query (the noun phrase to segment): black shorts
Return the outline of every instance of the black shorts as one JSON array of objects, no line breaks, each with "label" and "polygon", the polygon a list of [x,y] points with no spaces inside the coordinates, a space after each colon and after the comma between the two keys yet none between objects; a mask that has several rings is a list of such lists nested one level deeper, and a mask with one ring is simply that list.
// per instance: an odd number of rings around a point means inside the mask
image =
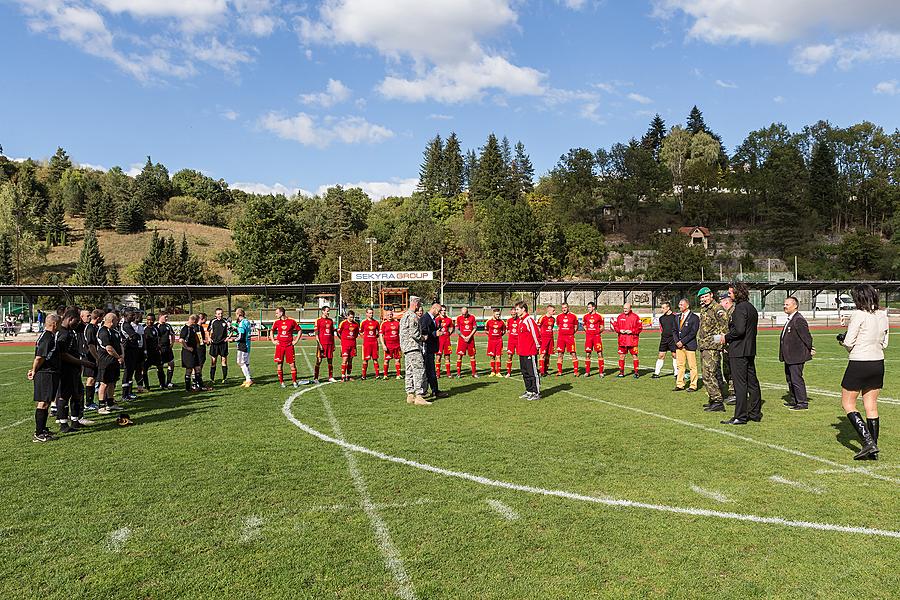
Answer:
[{"label": "black shorts", "polygon": [[52,373],[45,371],[39,371],[34,376],[33,382],[34,384],[34,402],[52,402],[56,400],[60,384],[60,375],[57,373]]},{"label": "black shorts", "polygon": [[173,351],[171,347],[162,347],[159,354],[161,363],[166,364],[174,362],[174,355]]},{"label": "black shorts", "polygon": [[198,353],[196,353],[186,349],[182,349],[181,354],[181,358],[182,366],[186,369],[193,369],[202,366]]},{"label": "black shorts", "polygon": [[132,372],[136,370],[143,363],[143,351],[137,347],[125,347],[124,352],[125,366]]},{"label": "black shorts", "polygon": [[661,338],[659,344],[658,352],[674,352],[678,349],[675,344],[674,338]]},{"label": "black shorts", "polygon": [[851,361],[849,362],[842,380],[841,387],[849,391],[860,391],[878,389],[883,389],[884,369],[884,360],[870,361]]},{"label": "black shorts", "polygon": [[98,380],[102,383],[115,386],[120,377],[120,372],[121,370],[118,361],[105,361],[99,364],[98,376]]},{"label": "black shorts", "polygon": [[147,352],[144,363],[145,367],[154,366],[159,366],[163,364],[163,362],[158,352]]},{"label": "black shorts", "polygon": [[95,378],[97,374],[97,367],[96,363],[92,359],[92,357],[82,357],[83,359],[91,362],[92,366],[90,367],[86,366],[82,366],[81,373],[83,377],[88,378]]},{"label": "black shorts", "polygon": [[219,343],[211,343],[209,346],[209,355],[213,357],[228,357],[228,342],[221,342]]},{"label": "black shorts", "polygon": [[64,369],[60,376],[58,392],[56,397],[68,400],[73,397],[76,393],[80,384],[79,371],[69,371]]}]

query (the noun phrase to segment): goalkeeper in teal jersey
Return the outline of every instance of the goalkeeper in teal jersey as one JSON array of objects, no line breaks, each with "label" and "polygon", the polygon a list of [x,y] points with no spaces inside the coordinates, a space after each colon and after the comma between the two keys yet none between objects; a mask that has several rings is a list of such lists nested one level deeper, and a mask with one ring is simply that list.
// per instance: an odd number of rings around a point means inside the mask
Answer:
[{"label": "goalkeeper in teal jersey", "polygon": [[235,312],[236,320],[233,325],[235,330],[235,335],[237,343],[237,363],[245,377],[245,381],[241,385],[241,387],[249,387],[253,385],[250,370],[250,356],[252,332],[252,326],[249,320],[245,318],[245,313],[243,308],[238,308]]}]

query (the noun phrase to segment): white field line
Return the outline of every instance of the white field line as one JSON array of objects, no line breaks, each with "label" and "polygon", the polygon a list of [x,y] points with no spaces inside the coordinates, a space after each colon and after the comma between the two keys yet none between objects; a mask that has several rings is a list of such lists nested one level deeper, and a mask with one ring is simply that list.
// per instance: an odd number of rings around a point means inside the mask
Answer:
[{"label": "white field line", "polygon": [[34,417],[27,417],[20,420],[10,424],[0,427],[0,431],[12,428],[30,421]]},{"label": "white field line", "polygon": [[825,489],[800,482],[784,478],[778,475],[772,475],[769,479],[773,482],[794,487],[803,491],[815,494],[821,494],[825,493]]},{"label": "white field line", "polygon": [[568,394],[586,400],[633,412],[640,414],[657,418],[689,427],[743,441],[774,450],[822,463],[843,471],[862,474],[872,478],[900,485],[900,479],[879,475],[865,468],[847,466],[837,462],[783,446],[766,442],[738,434],[728,430],[715,428],[638,408],[591,397],[568,390],[562,390]]},{"label": "white field line", "polygon": [[[356,457],[349,449],[343,448],[344,454],[352,481],[360,497],[361,506],[370,521],[387,569],[391,572],[398,587],[397,595],[405,600],[413,600],[417,598],[410,579],[407,573],[401,556],[393,541],[387,526],[369,493],[367,485],[359,469]],[[337,441],[345,443],[341,429],[327,396],[322,389],[323,383],[316,386],[306,388],[302,391],[318,389],[326,414]],[[310,369],[313,365],[304,349],[303,355]],[[291,398],[299,397],[302,392],[296,392]]]},{"label": "white field line", "polygon": [[107,536],[107,549],[111,552],[119,553],[120,552],[125,543],[131,536],[131,531],[129,527],[124,527],[111,532]]},{"label": "white field line", "polygon": [[[834,390],[828,390],[817,388],[807,386],[807,391],[811,393],[828,397],[839,398],[841,397],[841,392]],[[778,384],[767,382],[760,382],[760,386],[767,389],[779,390],[786,393],[788,391],[787,384]],[[879,396],[878,400],[879,404],[883,404],[900,405],[900,399],[883,396]]]},{"label": "white field line", "polygon": [[244,543],[250,542],[256,539],[260,536],[263,519],[256,515],[251,515],[253,516],[246,517],[243,522],[239,540]]},{"label": "white field line", "polygon": [[733,501],[724,494],[716,491],[708,490],[696,485],[690,484],[690,489],[697,494],[721,503],[729,503]]},{"label": "white field line", "polygon": [[13,385],[17,382],[6,382],[8,383],[4,383],[0,384],[0,387],[4,387]]},{"label": "white field line", "polygon": [[[375,503],[374,506],[377,510],[384,510],[403,509],[426,505],[435,503],[436,501],[425,498],[421,498],[413,501],[389,503]],[[333,511],[335,512],[347,510],[358,510],[359,506],[352,506],[341,504],[335,504],[333,505],[325,505],[315,506],[309,509],[310,512],[318,512]]]},{"label": "white field line", "polygon": [[506,504],[499,500],[493,499],[487,499],[486,503],[503,518],[509,521],[519,520],[520,516],[516,511]]},{"label": "white field line", "polygon": [[867,527],[839,525],[786,519],[779,517],[769,517],[688,507],[681,507],[647,503],[608,497],[591,496],[567,491],[548,489],[496,480],[465,472],[451,470],[383,453],[327,435],[305,424],[294,416],[291,409],[294,401],[303,394],[314,389],[320,389],[325,383],[293,393],[286,401],[282,408],[283,415],[293,424],[306,433],[322,441],[341,447],[345,453],[352,452],[368,455],[383,461],[399,464],[432,473],[497,488],[616,507],[644,509],[661,512],[784,526],[789,527],[893,538],[900,539],[900,531],[876,529]]},{"label": "white field line", "polygon": [[900,469],[900,465],[877,465],[879,466],[865,467],[849,468],[849,470],[837,469],[819,469],[814,472],[817,474],[844,474],[850,472],[858,472],[860,469],[872,471],[891,470]]}]

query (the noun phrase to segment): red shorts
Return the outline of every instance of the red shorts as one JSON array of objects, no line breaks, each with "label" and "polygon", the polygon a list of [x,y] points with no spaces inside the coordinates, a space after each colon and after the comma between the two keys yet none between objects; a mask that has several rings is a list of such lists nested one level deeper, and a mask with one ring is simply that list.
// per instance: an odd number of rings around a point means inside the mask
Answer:
[{"label": "red shorts", "polygon": [[349,342],[341,341],[341,357],[355,357],[357,354],[357,347],[355,341]]},{"label": "red shorts", "polygon": [[497,338],[495,339],[489,339],[487,347],[487,355],[490,357],[501,357],[503,354],[503,338]]},{"label": "red shorts", "polygon": [[548,337],[543,338],[541,343],[540,354],[549,354],[553,352],[554,346],[554,340],[553,335],[546,336]]},{"label": "red shorts", "polygon": [[507,352],[509,355],[513,355],[517,353],[517,337],[508,337]]},{"label": "red shorts", "polygon": [[571,354],[576,352],[576,346],[574,337],[564,337],[560,336],[557,341],[557,345],[556,347],[557,351],[563,353],[567,352]]},{"label": "red shorts", "polygon": [[291,364],[295,364],[295,349],[293,345],[280,345],[280,344],[275,347],[274,362],[280,364],[284,362]]},{"label": "red shorts", "polygon": [[384,359],[393,359],[400,360],[402,353],[400,346],[394,347],[386,347]]},{"label": "red shorts", "polygon": [[332,343],[333,344],[321,345],[317,348],[317,358],[326,358],[330,360],[333,359],[335,347],[336,346]]},{"label": "red shorts", "polygon": [[601,354],[603,350],[602,339],[601,335],[596,333],[587,333],[585,339],[585,351],[589,353],[595,351]]},{"label": "red shorts", "polygon": [[452,344],[449,335],[439,336],[439,344],[438,355],[444,356],[448,356],[452,354]]},{"label": "red shorts", "polygon": [[632,346],[628,347],[624,346],[618,346],[618,354],[623,355],[629,353],[637,357],[638,351],[638,346]]},{"label": "red shorts", "polygon": [[363,343],[363,360],[378,359],[379,357],[379,347],[377,343],[373,344],[367,344]]},{"label": "red shorts", "polygon": [[471,357],[474,357],[476,354],[476,349],[473,336],[473,338],[468,341],[465,341],[460,338],[458,340],[456,354],[460,356],[467,354]]}]

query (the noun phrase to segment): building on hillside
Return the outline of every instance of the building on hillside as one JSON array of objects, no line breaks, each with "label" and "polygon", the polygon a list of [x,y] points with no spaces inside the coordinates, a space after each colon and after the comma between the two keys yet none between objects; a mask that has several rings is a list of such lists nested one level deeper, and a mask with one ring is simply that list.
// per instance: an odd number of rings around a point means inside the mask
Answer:
[{"label": "building on hillside", "polygon": [[678,233],[689,237],[689,245],[699,246],[702,245],[705,250],[709,249],[710,230],[708,228],[699,226],[687,226],[678,229]]}]

